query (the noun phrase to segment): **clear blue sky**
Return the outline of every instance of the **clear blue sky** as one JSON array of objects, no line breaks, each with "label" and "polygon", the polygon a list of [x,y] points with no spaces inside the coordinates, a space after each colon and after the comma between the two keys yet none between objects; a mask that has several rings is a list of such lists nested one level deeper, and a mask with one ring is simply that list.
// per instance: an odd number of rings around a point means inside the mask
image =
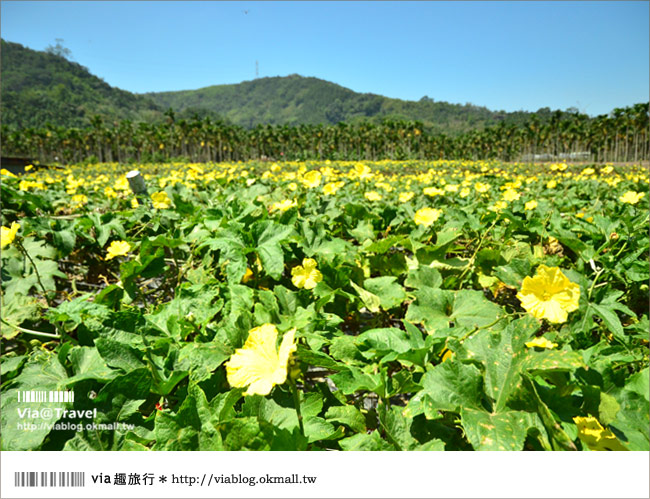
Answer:
[{"label": "clear blue sky", "polygon": [[120,2],[1,1],[1,38],[41,51],[61,37],[74,59],[113,86],[135,92],[193,89],[216,84],[235,83],[255,78],[255,62],[259,60],[259,77],[298,74],[332,81],[358,92],[368,92],[415,101],[426,95],[434,99],[463,104],[469,102],[496,110],[534,110],[547,106],[553,109],[576,107],[592,116],[649,99],[649,5],[648,1],[544,2],[220,2],[126,1]]}]

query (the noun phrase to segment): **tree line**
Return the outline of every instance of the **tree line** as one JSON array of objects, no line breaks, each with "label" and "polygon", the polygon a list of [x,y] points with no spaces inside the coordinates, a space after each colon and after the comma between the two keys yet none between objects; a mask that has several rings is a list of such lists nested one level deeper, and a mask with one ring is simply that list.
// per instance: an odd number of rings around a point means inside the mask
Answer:
[{"label": "tree line", "polygon": [[91,161],[124,163],[177,160],[199,162],[271,159],[276,160],[370,160],[449,159],[523,161],[551,159],[576,159],[600,162],[636,162],[650,159],[649,112],[648,103],[642,103],[593,118],[581,113],[555,111],[547,121],[534,114],[523,124],[503,123],[453,136],[427,131],[421,122],[385,118],[382,122],[339,123],[335,125],[259,125],[249,130],[208,116],[179,117],[170,109],[161,123],[135,122],[127,119],[108,123],[99,116],[94,116],[88,128],[71,128],[51,125],[18,129],[2,125],[2,142],[3,156],[27,156],[46,164],[56,162],[64,164]]}]

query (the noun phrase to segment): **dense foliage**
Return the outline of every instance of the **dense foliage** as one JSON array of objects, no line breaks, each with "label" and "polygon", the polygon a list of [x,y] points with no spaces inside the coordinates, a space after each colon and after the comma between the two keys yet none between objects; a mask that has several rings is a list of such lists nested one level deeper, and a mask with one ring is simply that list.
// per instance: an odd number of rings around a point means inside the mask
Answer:
[{"label": "dense foliage", "polygon": [[205,117],[182,118],[170,110],[166,112],[166,122],[157,124],[137,123],[128,120],[106,125],[98,115],[93,118],[92,127],[84,129],[48,126],[40,129],[13,130],[3,125],[2,142],[4,154],[28,155],[43,162],[118,161],[122,162],[162,161],[182,159],[193,161],[233,161],[270,158],[297,160],[329,160],[424,159],[439,158],[456,159],[543,160],[566,158],[573,160],[637,161],[650,159],[650,137],[647,104],[641,104],[616,111],[610,117],[604,116],[591,120],[580,114],[554,113],[545,125],[535,115],[522,126],[500,124],[481,131],[472,131],[456,137],[429,133],[421,122],[386,120],[378,124],[362,122],[356,124],[280,126],[258,126],[249,130]]},{"label": "dense foliage", "polygon": [[31,50],[20,45],[2,40],[0,54],[2,78],[1,92],[3,124],[20,128],[41,127],[48,123],[70,127],[83,127],[89,125],[91,116],[99,114],[110,120],[123,119],[150,120],[163,115],[151,99],[112,87],[99,78],[89,73],[86,68],[55,54]]},{"label": "dense foliage", "polygon": [[[381,450],[649,450],[648,353],[648,171],[638,167],[508,164],[496,162],[325,162],[140,164],[151,196],[132,197],[125,174],[130,167],[118,164],[85,165],[2,176],[2,450],[283,450],[304,449]],[[129,425],[111,429],[51,430],[32,414],[20,418],[19,392],[73,390],[74,402],[35,402],[28,407],[96,410],[95,423]],[[79,416],[54,417],[46,422],[88,423]],[[34,430],[17,430],[25,423],[34,423]]]}]

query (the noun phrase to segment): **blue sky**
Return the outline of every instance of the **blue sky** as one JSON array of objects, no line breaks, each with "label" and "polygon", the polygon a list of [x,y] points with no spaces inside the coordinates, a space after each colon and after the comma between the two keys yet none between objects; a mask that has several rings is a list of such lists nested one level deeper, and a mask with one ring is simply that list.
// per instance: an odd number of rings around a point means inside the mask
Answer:
[{"label": "blue sky", "polygon": [[476,104],[494,110],[534,110],[547,106],[555,110],[574,107],[593,116],[649,99],[649,27],[649,1],[544,2],[270,2],[188,2],[161,1],[141,2],[72,2],[3,0],[0,4],[2,38],[41,51],[60,37],[76,61],[111,85],[134,92],[193,89],[216,84],[236,83],[255,78],[255,62],[259,61],[259,76],[285,76],[293,73],[325,79],[357,91],[416,101],[426,95],[437,101]]}]

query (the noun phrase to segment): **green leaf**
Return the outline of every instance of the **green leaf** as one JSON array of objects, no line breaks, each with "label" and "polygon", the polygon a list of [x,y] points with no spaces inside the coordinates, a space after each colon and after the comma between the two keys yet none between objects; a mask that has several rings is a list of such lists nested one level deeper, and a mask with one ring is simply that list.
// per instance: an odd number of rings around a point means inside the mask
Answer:
[{"label": "green leaf", "polygon": [[415,323],[422,323],[430,334],[436,334],[436,330],[449,328],[453,322],[454,327],[465,327],[469,328],[484,327],[496,321],[502,313],[501,307],[487,300],[481,292],[472,290],[451,291],[424,287],[414,292],[417,300],[409,306],[405,319]]},{"label": "green leaf", "polygon": [[379,297],[381,309],[387,310],[399,306],[406,298],[406,294],[403,288],[395,282],[397,278],[393,276],[384,276],[364,280],[364,288],[369,292]]},{"label": "green leaf", "polygon": [[527,259],[521,259],[515,258],[506,265],[497,267],[493,271],[493,275],[498,278],[504,283],[509,286],[516,288],[517,290],[521,289],[523,279],[530,274],[532,269],[530,261]]},{"label": "green leaf", "polygon": [[484,451],[522,451],[528,427],[527,421],[529,417],[527,413],[519,411],[509,411],[493,413],[467,408],[461,410],[461,422],[467,438],[475,450]]},{"label": "green leaf", "polygon": [[110,380],[117,376],[119,372],[108,367],[105,361],[99,353],[97,348],[81,346],[74,346],[68,354],[74,375],[67,380],[67,386],[72,386],[73,384],[83,380],[91,379],[105,382]]},{"label": "green leaf", "polygon": [[351,286],[355,289],[364,304],[369,311],[375,313],[379,311],[381,302],[380,298],[376,295],[364,289],[357,285],[352,281],[350,281]]},{"label": "green leaf", "polygon": [[410,288],[417,288],[417,289],[425,287],[434,288],[439,288],[442,284],[442,277],[439,271],[434,268],[425,266],[421,266],[416,269],[409,270],[406,280],[404,281],[404,285]]},{"label": "green leaf", "polygon": [[464,364],[452,360],[440,364],[429,369],[422,377],[421,384],[426,397],[422,399],[428,419],[437,417],[436,411],[451,411],[458,412],[462,408],[473,408],[477,409],[481,407],[481,402],[483,381],[479,369],[472,365]]},{"label": "green leaf", "polygon": [[4,389],[0,400],[2,416],[1,420],[2,438],[2,450],[37,450],[51,430],[46,427],[41,427],[42,423],[51,424],[56,423],[57,417],[55,412],[51,419],[45,420],[40,418],[40,410],[45,409],[64,408],[70,404],[63,403],[37,402],[28,404],[19,401],[18,391],[53,391],[65,389],[67,378],[67,373],[54,353],[43,351],[38,351],[31,355],[20,374]]},{"label": "green leaf", "polygon": [[590,303],[589,306],[603,321],[609,331],[622,341],[626,340],[621,322],[611,305],[607,306],[602,304],[598,305]]},{"label": "green leaf", "polygon": [[363,415],[355,406],[349,405],[343,406],[333,406],[328,409],[325,415],[325,419],[328,421],[344,424],[357,433],[364,433],[366,430],[366,422]]},{"label": "green leaf", "polygon": [[383,440],[377,431],[373,431],[371,434],[361,433],[339,440],[339,444],[344,451],[370,451],[391,450],[395,450],[394,446]]},{"label": "green leaf", "polygon": [[143,353],[136,349],[130,346],[108,338],[99,338],[94,341],[98,352],[108,365],[128,372],[139,368],[144,367],[143,357]]},{"label": "green leaf", "polygon": [[519,385],[521,381],[520,375],[528,358],[528,354],[523,345],[535,332],[539,327],[538,322],[529,316],[511,322],[501,332],[494,332],[487,330],[479,331],[465,341],[464,346],[452,347],[459,360],[475,362],[482,364],[484,371],[485,392],[494,401],[494,412],[501,412],[505,410],[508,398]]}]

